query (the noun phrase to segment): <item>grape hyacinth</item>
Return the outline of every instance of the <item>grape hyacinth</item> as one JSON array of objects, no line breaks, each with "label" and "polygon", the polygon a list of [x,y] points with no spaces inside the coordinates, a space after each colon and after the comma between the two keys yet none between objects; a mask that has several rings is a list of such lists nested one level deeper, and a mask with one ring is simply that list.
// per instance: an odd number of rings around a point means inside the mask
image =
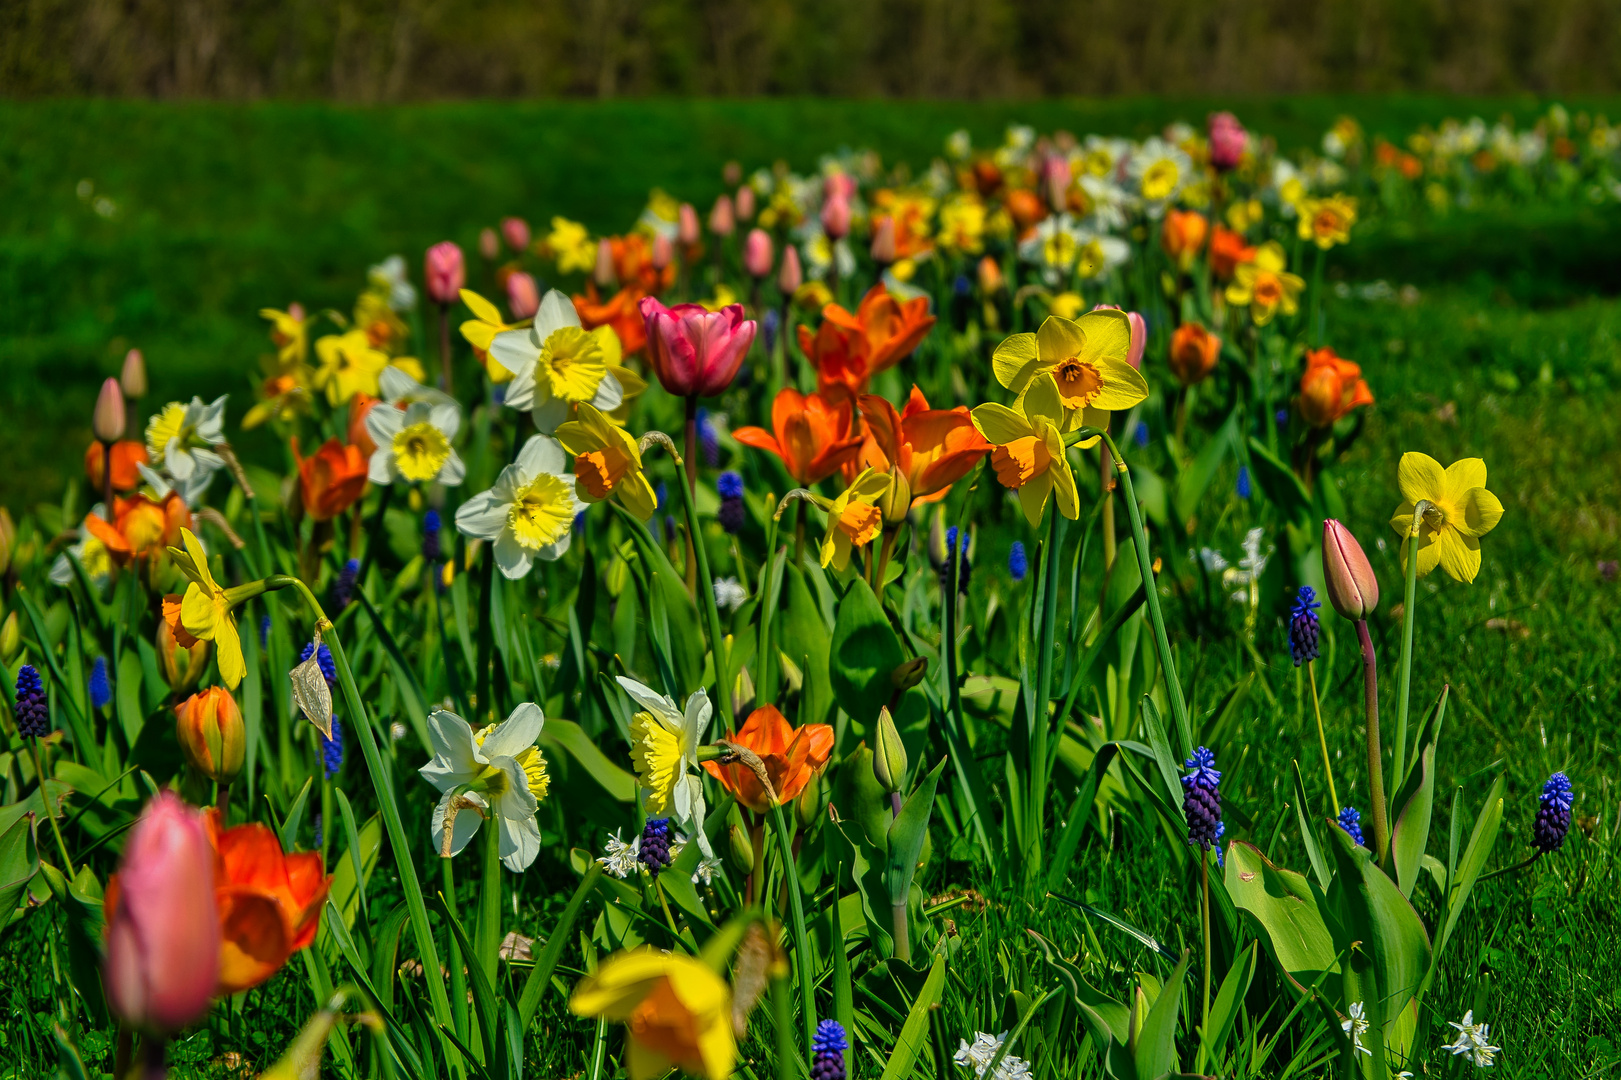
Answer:
[{"label": "grape hyacinth", "polygon": [[742,530],[746,520],[746,509],[743,499],[744,485],[741,477],[737,472],[728,470],[720,475],[717,481],[717,491],[721,498],[717,519],[725,531],[731,535],[738,535]]},{"label": "grape hyacinth", "polygon": [[348,559],[334,581],[331,592],[332,604],[337,611],[342,611],[351,602],[358,578],[360,566],[359,559]]},{"label": "grape hyacinth", "polygon": [[713,414],[706,408],[700,407],[696,414],[696,424],[702,457],[706,466],[713,468],[720,464],[720,445]]},{"label": "grape hyacinth", "polygon": [[1184,764],[1191,771],[1180,778],[1184,789],[1184,811],[1188,825],[1188,844],[1199,846],[1207,851],[1218,842],[1223,832],[1221,817],[1220,772],[1214,768],[1215,760],[1213,753],[1201,745]]},{"label": "grape hyacinth", "polygon": [[89,680],[89,692],[92,708],[98,710],[108,706],[112,696],[108,673],[107,662],[105,656],[97,656],[94,662]]},{"label": "grape hyacinth", "polygon": [[338,771],[343,763],[345,746],[343,728],[337,716],[333,716],[331,727],[332,734],[330,739],[320,735],[323,755],[323,764],[326,778],[331,779]]},{"label": "grape hyacinth", "polygon": [[51,730],[47,697],[37,670],[33,665],[25,664],[19,669],[16,684],[14,715],[20,735],[39,738],[48,735]]},{"label": "grape hyacinth", "polygon": [[1555,772],[1547,781],[1539,798],[1539,808],[1533,828],[1533,846],[1542,854],[1552,853],[1561,847],[1569,831],[1573,801],[1572,785],[1567,775],[1562,772]]},{"label": "grape hyacinth", "polygon": [[1247,500],[1253,495],[1250,471],[1247,465],[1240,465],[1236,485],[1236,493],[1239,498]]},{"label": "grape hyacinth", "polygon": [[1008,564],[1010,575],[1015,582],[1021,582],[1028,574],[1028,560],[1024,546],[1021,541],[1014,541],[1010,550]]},{"label": "grape hyacinth", "polygon": [[845,1080],[846,1074],[844,1055],[848,1047],[848,1041],[842,1025],[836,1020],[827,1019],[820,1022],[812,1039],[813,1055],[810,1068],[810,1080]]},{"label": "grape hyacinth", "polygon": [[673,858],[670,851],[672,838],[669,818],[649,818],[646,823],[640,840],[638,855],[640,860],[652,874],[656,875],[663,869],[671,864]]},{"label": "grape hyacinth", "polygon": [[[337,676],[335,664],[328,646],[323,643],[319,647],[318,664],[330,690],[336,688]],[[302,649],[299,660],[300,663],[308,660],[315,648],[314,643],[307,643]]]},{"label": "grape hyacinth", "polygon": [[1146,422],[1139,420],[1134,429],[1134,441],[1139,448],[1144,448],[1148,446],[1150,441],[1150,431]]},{"label": "grape hyacinth", "polygon": [[430,567],[442,557],[441,528],[441,519],[437,510],[429,509],[423,517],[423,535],[421,553],[424,560]]},{"label": "grape hyacinth", "polygon": [[[958,528],[952,525],[946,532],[946,545],[947,558],[940,568],[940,582],[942,590],[949,588],[951,562],[957,551]],[[971,568],[966,544],[965,542],[958,565],[958,592],[964,596],[968,593]]]},{"label": "grape hyacinth", "polygon": [[1301,586],[1292,607],[1289,628],[1290,652],[1296,667],[1318,658],[1320,625],[1317,610],[1321,605],[1316,599],[1315,590],[1310,586]]},{"label": "grape hyacinth", "polygon": [[261,650],[267,649],[268,637],[272,624],[270,616],[266,614],[260,617],[258,629],[260,646]]},{"label": "grape hyacinth", "polygon": [[1360,813],[1355,807],[1347,805],[1340,812],[1336,823],[1358,846],[1367,847],[1360,823]]},{"label": "grape hyacinth", "polygon": [[773,351],[777,335],[781,325],[781,316],[775,308],[768,308],[761,320],[761,331],[763,347],[768,355]]}]

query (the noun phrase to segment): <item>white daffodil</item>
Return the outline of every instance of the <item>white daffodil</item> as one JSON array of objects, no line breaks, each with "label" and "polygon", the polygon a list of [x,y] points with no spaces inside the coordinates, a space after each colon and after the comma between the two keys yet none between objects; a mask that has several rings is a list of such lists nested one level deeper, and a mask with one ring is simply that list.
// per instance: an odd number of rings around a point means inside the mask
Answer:
[{"label": "white daffodil", "polygon": [[425,386],[399,367],[391,365],[383,369],[379,376],[380,396],[382,400],[402,410],[414,402],[421,401],[432,405],[457,404],[456,399],[435,387]]},{"label": "white daffodil", "polygon": [[1371,1051],[1363,1044],[1362,1036],[1370,1029],[1370,1022],[1366,1019],[1364,1002],[1358,1001],[1350,1004],[1348,1008],[1348,1017],[1341,1022],[1342,1030],[1353,1042],[1354,1053],[1361,1053],[1371,1056]]},{"label": "white daffodil", "polygon": [[531,410],[538,431],[549,434],[570,417],[571,407],[577,402],[588,402],[604,413],[617,409],[625,398],[621,380],[608,369],[619,364],[618,341],[609,327],[585,331],[571,300],[555,288],[546,293],[530,327],[496,333],[487,352],[490,360],[514,374],[503,399],[509,407]]},{"label": "white daffodil", "polygon": [[211,448],[225,442],[223,423],[226,395],[206,404],[195,395],[189,404],[171,402],[150,418],[146,430],[146,440],[149,460],[155,466],[159,466],[176,481],[176,487],[184,493],[199,484],[204,488],[214,472],[224,467],[225,460]]},{"label": "white daffodil", "polygon": [[398,312],[411,310],[416,305],[417,293],[410,281],[404,256],[396,254],[385,258],[381,263],[371,266],[368,271],[368,280],[372,287],[385,294],[390,308]]},{"label": "white daffodil", "polygon": [[562,556],[569,547],[574,516],[586,506],[576,496],[576,481],[569,458],[559,442],[547,435],[536,435],[527,440],[515,463],[505,467],[492,488],[469,499],[456,513],[456,526],[463,535],[493,541],[495,558],[503,574],[511,580],[527,575],[535,558],[551,562]]},{"label": "white daffodil", "polygon": [[[57,555],[49,572],[49,580],[54,584],[66,587],[76,578],[70,555],[80,563],[93,587],[99,590],[111,576],[112,560],[107,548],[91,531],[87,524],[81,524],[76,542]],[[104,504],[99,502],[91,507],[89,514],[105,520],[107,516]]]},{"label": "white daffodil", "polygon": [[1476,1024],[1472,1019],[1472,1010],[1465,1012],[1461,1022],[1448,1022],[1459,1032],[1454,1041],[1441,1047],[1455,1056],[1464,1055],[1475,1067],[1488,1068],[1495,1064],[1495,1057],[1502,1048],[1489,1043],[1489,1024],[1484,1022]]},{"label": "white daffodil", "polygon": [[712,705],[703,688],[689,696],[684,710],[678,708],[674,700],[632,679],[620,675],[618,683],[643,708],[632,718],[632,757],[641,785],[647,791],[646,810],[652,816],[668,815],[691,832],[706,857],[713,854],[703,828],[705,807],[702,783],[698,771],[698,748],[712,716]]},{"label": "white daffodil", "polygon": [[1191,158],[1178,147],[1158,137],[1149,137],[1133,152],[1127,164],[1128,175],[1134,180],[1148,216],[1155,219],[1162,216],[1166,208],[1195,176]]},{"label": "white daffodil", "polygon": [[459,485],[465,477],[465,466],[451,443],[459,429],[460,411],[455,403],[435,404],[416,399],[403,410],[390,404],[380,403],[369,410],[365,419],[367,431],[376,447],[369,461],[369,478],[372,483],[389,484],[402,479],[409,483],[436,482],[450,486]]},{"label": "white daffodil", "polygon": [[[535,744],[545,720],[541,708],[531,702],[517,706],[506,720],[475,732],[463,718],[445,710],[437,710],[427,718],[434,758],[418,772],[443,793],[432,817],[433,844],[444,854],[454,855],[466,847],[486,817],[492,817],[499,832],[499,853],[504,864],[516,873],[527,868],[539,854],[541,838],[536,818],[538,801],[546,795],[549,783],[545,762]],[[445,833],[447,817],[450,821],[450,836],[447,844]]]}]

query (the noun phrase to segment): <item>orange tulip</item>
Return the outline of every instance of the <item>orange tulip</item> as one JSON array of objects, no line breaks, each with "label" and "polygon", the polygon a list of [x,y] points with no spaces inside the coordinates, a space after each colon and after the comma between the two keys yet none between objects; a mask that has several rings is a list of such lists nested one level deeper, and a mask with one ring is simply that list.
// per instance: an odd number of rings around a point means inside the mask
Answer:
[{"label": "orange tulip", "polygon": [[[740,732],[729,736],[729,741],[750,749],[761,759],[780,806],[792,803],[826,764],[833,748],[834,732],[830,725],[810,723],[794,730],[776,708],[768,705],[752,711]],[[766,812],[771,805],[765,789],[752,769],[740,763],[722,764],[710,760],[702,765],[741,804],[757,812]]]},{"label": "orange tulip", "polygon": [[245,750],[245,731],[242,715],[231,693],[222,686],[214,686],[192,695],[175,707],[177,738],[187,759],[198,772],[217,783],[230,784],[243,768]]},{"label": "orange tulip", "polygon": [[298,468],[303,503],[306,513],[316,521],[328,520],[350,507],[362,496],[367,481],[368,459],[358,446],[341,444],[335,437],[327,440],[314,455],[308,458],[301,457],[296,437],[291,445]]},{"label": "orange tulip", "polygon": [[736,429],[732,436],[740,443],[770,452],[781,459],[790,475],[803,487],[818,483],[855,459],[862,444],[862,437],[851,433],[853,410],[848,399],[832,400],[820,394],[804,395],[789,386],[776,395],[772,409],[773,434],[756,425]]},{"label": "orange tulip", "polygon": [[1314,427],[1327,427],[1349,414],[1354,408],[1373,404],[1374,400],[1366,381],[1362,379],[1359,365],[1337,356],[1330,346],[1307,352],[1307,367],[1301,379],[1300,392],[1300,407],[1303,417]]},{"label": "orange tulip", "polygon": [[1024,234],[1047,216],[1047,207],[1043,199],[1034,191],[1023,188],[1017,188],[1008,192],[1003,203],[1013,219],[1019,233]]},{"label": "orange tulip", "polygon": [[1207,330],[1203,325],[1197,322],[1188,322],[1179,326],[1173,334],[1169,354],[1169,363],[1173,372],[1184,385],[1192,385],[1205,379],[1214,369],[1217,363],[1222,340]]},{"label": "orange tulip", "polygon": [[647,341],[645,321],[638,305],[645,294],[638,287],[626,286],[605,300],[601,299],[594,282],[587,282],[585,295],[575,294],[572,299],[584,329],[591,330],[604,325],[611,326],[619,339],[625,356],[636,355],[645,349]]},{"label": "orange tulip", "polygon": [[915,384],[903,411],[897,412],[890,402],[875,395],[865,395],[859,400],[868,433],[861,452],[861,464],[885,472],[898,469],[909,483],[912,505],[943,499],[951,486],[992,449],[976,428],[966,407],[943,410],[931,409],[921,390]]},{"label": "orange tulip", "polygon": [[1255,261],[1256,249],[1247,244],[1242,234],[1230,230],[1218,224],[1214,230],[1210,245],[1210,262],[1212,271],[1219,280],[1226,281],[1232,278],[1238,264]]},{"label": "orange tulip", "polygon": [[800,348],[816,367],[819,393],[830,398],[857,397],[865,393],[871,378],[910,355],[937,320],[928,313],[928,298],[922,297],[902,302],[893,297],[880,281],[864,297],[854,314],[832,302],[823,308],[823,322],[815,333],[802,324],[798,329]]},{"label": "orange tulip", "polygon": [[1167,212],[1161,230],[1161,245],[1166,254],[1185,271],[1190,267],[1193,260],[1203,248],[1208,232],[1208,220],[1202,215],[1193,211],[1180,211],[1172,209]]},{"label": "orange tulip", "polygon": [[[148,454],[143,441],[125,440],[113,443],[111,456],[113,469],[112,476],[114,490],[129,491],[139,486],[142,479],[136,465],[148,463]],[[104,481],[103,465],[105,456],[100,441],[93,441],[87,448],[84,457],[84,465],[93,491],[103,491]]]},{"label": "orange tulip", "polygon": [[264,824],[252,823],[221,831],[218,811],[210,810],[205,817],[216,855],[215,892],[222,936],[218,993],[222,995],[241,992],[268,980],[298,951],[313,943],[332,880],[325,875],[320,853],[304,852],[286,855],[273,831]]},{"label": "orange tulip", "polygon": [[86,524],[93,535],[104,544],[113,559],[121,565],[180,543],[180,528],[192,526],[192,515],[179,495],[172,492],[161,501],[155,501],[143,494],[116,499],[112,523],[94,514],[86,517]]},{"label": "orange tulip", "polygon": [[368,460],[377,448],[366,427],[366,417],[372,409],[380,404],[379,399],[358,392],[349,402],[349,414],[347,430],[347,441],[358,448]]}]

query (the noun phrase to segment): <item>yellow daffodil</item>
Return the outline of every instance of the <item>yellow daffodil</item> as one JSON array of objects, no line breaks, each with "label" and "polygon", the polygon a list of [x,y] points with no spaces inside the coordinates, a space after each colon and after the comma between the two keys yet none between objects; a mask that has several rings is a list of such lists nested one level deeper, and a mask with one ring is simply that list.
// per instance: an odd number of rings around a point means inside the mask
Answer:
[{"label": "yellow daffodil", "polygon": [[738,302],[738,297],[735,291],[724,283],[717,283],[713,297],[697,301],[709,312],[718,312],[722,309]]},{"label": "yellow daffodil", "polygon": [[583,402],[577,405],[576,419],[561,424],[556,431],[556,438],[573,457],[577,496],[586,503],[600,502],[615,493],[629,512],[646,521],[657,508],[656,496],[644,473],[638,441],[594,406]]},{"label": "yellow daffodil", "polygon": [[1391,526],[1403,537],[1401,557],[1405,568],[1414,516],[1419,502],[1427,502],[1418,537],[1418,573],[1427,574],[1440,564],[1454,580],[1472,583],[1481,566],[1479,539],[1494,528],[1504,513],[1500,500],[1486,489],[1487,467],[1481,458],[1465,458],[1443,469],[1439,462],[1425,454],[1410,452],[1403,455],[1398,468],[1398,481],[1404,500],[1391,517]]},{"label": "yellow daffodil", "polygon": [[163,600],[164,616],[179,643],[188,648],[197,641],[213,641],[221,677],[230,689],[235,690],[245,675],[245,663],[232,609],[235,605],[264,592],[263,583],[256,582],[230,589],[221,588],[212,577],[204,549],[190,529],[181,527],[183,549],[169,548],[169,553],[190,582],[178,605],[170,597]]},{"label": "yellow daffodil", "polygon": [[1016,492],[1029,525],[1039,526],[1049,493],[1056,492],[1058,510],[1071,520],[1078,519],[1079,503],[1075,479],[1067,458],[1060,423],[1065,411],[1053,375],[1044,373],[1022,398],[1022,412],[997,403],[981,404],[971,412],[977,430],[994,446],[991,459],[998,481]]},{"label": "yellow daffodil", "polygon": [[306,361],[308,353],[308,321],[301,306],[294,304],[289,311],[267,308],[259,310],[260,316],[272,322],[271,339],[278,349],[278,362],[284,366],[302,365]]},{"label": "yellow daffodil", "polygon": [[1351,228],[1357,217],[1357,204],[1355,198],[1340,193],[1321,199],[1304,199],[1298,204],[1299,216],[1296,235],[1302,240],[1311,240],[1321,249],[1326,250],[1337,244],[1349,243]]},{"label": "yellow daffodil", "polygon": [[882,532],[883,512],[876,502],[890,489],[890,474],[869,468],[862,471],[837,498],[830,500],[817,496],[812,497],[827,513],[827,531],[820,549],[820,564],[824,567],[831,565],[841,573],[848,565],[852,548],[869,545]]},{"label": "yellow daffodil", "polygon": [[732,1074],[737,1054],[732,1028],[730,990],[723,979],[699,959],[646,947],[610,956],[595,973],[582,979],[570,1000],[570,1009],[577,1014],[626,1024],[625,1066],[630,1080],[655,1080],[674,1066],[705,1080],[723,1080]]},{"label": "yellow daffodil", "polygon": [[1085,303],[1084,299],[1081,294],[1071,291],[1066,291],[1053,296],[1050,303],[1050,313],[1060,318],[1072,320],[1079,314]]},{"label": "yellow daffodil", "polygon": [[409,329],[390,302],[389,294],[368,289],[358,297],[354,311],[353,327],[364,333],[373,347],[395,356],[401,352],[408,338]]},{"label": "yellow daffodil", "polygon": [[475,318],[462,322],[459,328],[465,340],[473,347],[475,354],[486,369],[492,382],[497,384],[508,382],[513,376],[512,372],[499,364],[486,363],[490,344],[498,333],[522,327],[522,322],[506,323],[496,305],[472,290],[463,288],[460,292],[460,298],[473,314]]},{"label": "yellow daffodil", "polygon": [[1234,279],[1228,286],[1225,294],[1228,304],[1236,307],[1249,306],[1252,320],[1258,326],[1267,325],[1280,310],[1287,315],[1296,314],[1299,306],[1298,298],[1305,285],[1302,278],[1285,270],[1286,260],[1282,247],[1275,241],[1269,241],[1257,249],[1253,261],[1239,264],[1234,271]]},{"label": "yellow daffodil", "polygon": [[560,273],[589,272],[595,267],[598,246],[590,238],[584,225],[555,215],[551,220],[551,230],[545,241]]},{"label": "yellow daffodil", "polygon": [[987,223],[987,210],[984,203],[976,194],[957,194],[941,205],[938,222],[939,230],[936,239],[940,247],[948,252],[977,255],[983,251],[983,241]]},{"label": "yellow daffodil", "polygon": [[[1141,374],[1127,362],[1132,350],[1132,329],[1129,317],[1118,309],[1090,311],[1075,321],[1055,315],[1049,316],[1035,333],[1014,334],[1002,342],[992,355],[993,370],[1001,385],[1019,394],[1014,406],[1021,406],[1027,394],[1047,376],[1056,389],[1058,410],[1049,414],[1061,433],[1085,426],[1107,427],[1110,411],[1130,408],[1147,397],[1148,387]],[[1081,445],[1094,445],[1095,438]]]},{"label": "yellow daffodil", "polygon": [[315,389],[324,391],[331,406],[335,407],[345,404],[359,392],[374,397],[379,394],[379,375],[388,365],[388,355],[374,346],[363,330],[351,330],[340,335],[328,335],[316,340],[315,348],[319,365],[312,381]]}]

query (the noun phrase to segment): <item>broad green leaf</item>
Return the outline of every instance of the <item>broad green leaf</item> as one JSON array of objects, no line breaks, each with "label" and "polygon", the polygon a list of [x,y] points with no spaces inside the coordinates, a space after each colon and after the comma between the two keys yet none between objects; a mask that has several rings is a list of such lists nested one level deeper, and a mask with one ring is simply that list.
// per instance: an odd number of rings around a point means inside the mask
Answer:
[{"label": "broad green leaf", "polygon": [[3,930],[17,910],[24,892],[40,867],[34,830],[36,818],[31,812],[17,817],[4,832],[0,832],[0,930]]},{"label": "broad green leaf", "polygon": [[1239,416],[1242,406],[1237,406],[1219,430],[1209,437],[1192,462],[1177,478],[1173,506],[1178,520],[1187,521],[1196,512],[1199,502],[1219,471],[1227,455],[1235,448],[1239,431]]},{"label": "broad green leaf", "polygon": [[1320,888],[1326,890],[1331,882],[1331,874],[1328,865],[1321,852],[1312,823],[1312,816],[1307,810],[1308,803],[1298,761],[1292,761],[1296,798],[1296,809],[1303,843],[1306,849],[1307,855]]},{"label": "broad green leaf", "polygon": [[1264,443],[1251,436],[1247,445],[1249,461],[1256,484],[1269,501],[1275,505],[1286,519],[1293,521],[1308,518],[1311,511],[1311,497],[1300,480],[1289,466],[1269,451]]},{"label": "broad green leaf", "polygon": [[1137,1032],[1133,1054],[1139,1078],[1158,1078],[1179,1068],[1175,1044],[1182,993],[1182,983],[1191,959],[1191,950],[1185,950],[1178,965],[1164,984]]},{"label": "broad green leaf", "polygon": [[1129,1038],[1130,1011],[1127,1005],[1099,991],[1086,980],[1079,966],[1061,955],[1055,944],[1032,929],[1025,932],[1035,941],[1044,959],[1064,985],[1094,1041],[1105,1047],[1111,1040],[1123,1045]]},{"label": "broad green leaf", "polygon": [[1153,755],[1162,781],[1165,786],[1167,805],[1175,809],[1178,816],[1185,822],[1185,814],[1182,809],[1183,791],[1175,758],[1172,753],[1163,719],[1150,696],[1144,695],[1142,699],[1143,717]]},{"label": "broad green leaf", "polygon": [[1403,895],[1410,898],[1417,883],[1427,845],[1433,809],[1435,774],[1435,756],[1445,716],[1449,688],[1444,688],[1418,737],[1414,765],[1393,804],[1399,808],[1391,829],[1391,850],[1397,881]]},{"label": "broad green leaf", "polygon": [[[305,783],[291,805],[287,814],[278,831],[278,836],[283,852],[290,852],[294,850],[313,783],[314,776],[306,779]],[[355,722],[364,722],[362,717]]]},{"label": "broad green leaf", "polygon": [[805,573],[795,566],[787,573],[787,605],[782,614],[778,636],[781,649],[801,667],[805,678],[798,719],[799,724],[826,722],[834,704],[830,674],[830,630],[805,578]]},{"label": "broad green leaf", "polygon": [[1420,917],[1390,877],[1373,862],[1370,850],[1355,843],[1343,829],[1329,828],[1337,872],[1328,897],[1339,909],[1349,940],[1361,942],[1352,955],[1368,962],[1353,961],[1357,976],[1373,984],[1364,987],[1359,999],[1365,1001],[1370,1021],[1378,1031],[1410,1003],[1419,991],[1430,963],[1431,944]]},{"label": "broad green leaf", "polygon": [[1211,1006],[1210,1017],[1203,1038],[1207,1061],[1213,1063],[1217,1061],[1236,1020],[1240,1006],[1247,994],[1253,978],[1258,956],[1259,941],[1252,941],[1248,947],[1238,956],[1223,979]]},{"label": "broad green leaf", "polygon": [[938,780],[947,761],[943,756],[908,798],[888,830],[888,856],[886,870],[891,905],[898,906],[906,903],[910,888],[928,831]]},{"label": "broad green leaf", "polygon": [[1323,893],[1301,874],[1274,865],[1251,844],[1235,840],[1227,849],[1224,883],[1236,907],[1251,916],[1260,932],[1259,936],[1296,993],[1303,993],[1325,971],[1338,970],[1337,952],[1326,909],[1327,903]]},{"label": "broad green leaf", "polygon": [[[120,725],[125,733],[127,745],[133,747],[138,739],[145,719],[141,703],[142,664],[138,650],[127,647],[120,659],[116,673],[115,704]],[[256,648],[257,636],[249,634],[253,640],[249,648]]]},{"label": "broad green leaf", "polygon": [[637,782],[634,776],[612,762],[589,736],[575,722],[559,719],[547,719],[540,736],[540,744],[565,751],[594,778],[610,796],[619,802],[630,803],[635,801]]},{"label": "broad green leaf", "polygon": [[881,708],[889,702],[895,691],[890,674],[907,659],[900,643],[875,595],[863,580],[857,579],[849,587],[839,605],[831,641],[830,676],[837,701],[850,717],[858,738],[868,737]]},{"label": "broad green leaf", "polygon": [[946,956],[937,954],[923,987],[912,1006],[881,1076],[881,1080],[901,1080],[913,1076],[913,1068],[924,1046],[930,1013],[940,998],[946,980]]},{"label": "broad green leaf", "polygon": [[334,867],[330,899],[336,906],[346,927],[353,927],[363,902],[365,887],[376,867],[380,853],[382,829],[380,816],[375,814],[361,827],[356,829],[353,811],[344,793],[334,788],[333,792],[340,811],[348,844],[346,855]]},{"label": "broad green leaf", "polygon": [[1484,867],[1497,837],[1503,814],[1504,775],[1499,773],[1488,793],[1483,809],[1478,816],[1453,878],[1447,899],[1445,922],[1436,942],[1430,970],[1426,978],[1426,986],[1433,983],[1440,956],[1448,943],[1479,874]]}]

